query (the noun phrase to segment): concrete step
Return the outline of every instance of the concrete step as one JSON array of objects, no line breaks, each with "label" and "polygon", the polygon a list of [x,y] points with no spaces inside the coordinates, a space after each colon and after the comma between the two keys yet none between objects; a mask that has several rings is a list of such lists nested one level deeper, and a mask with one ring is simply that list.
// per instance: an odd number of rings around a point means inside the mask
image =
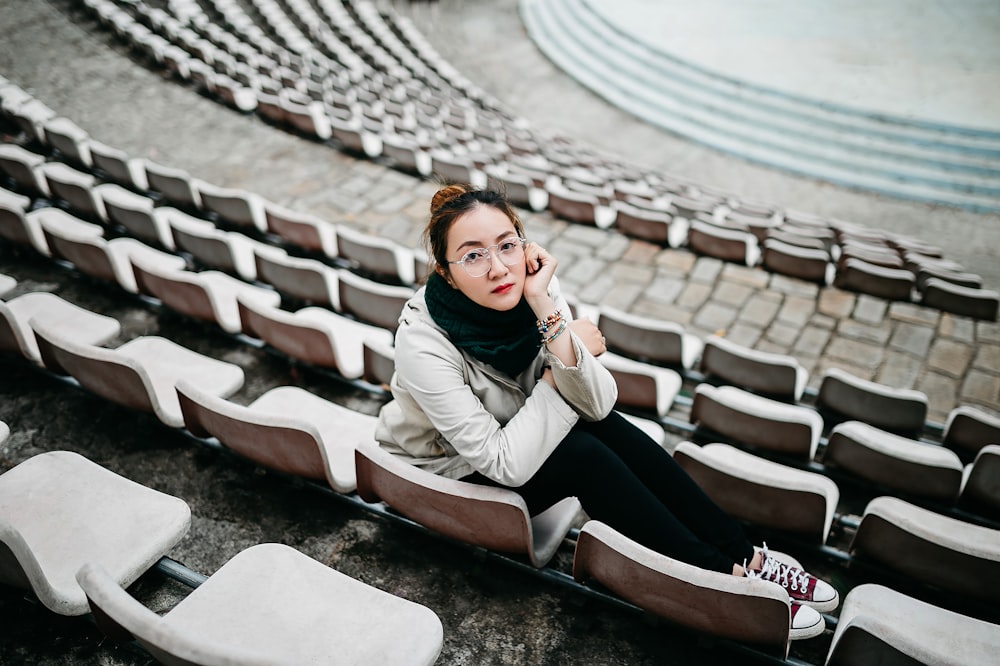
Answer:
[{"label": "concrete step", "polygon": [[1000,134],[867,113],[750,86],[700,70],[639,42],[615,28],[585,0],[521,0],[521,14],[531,36],[548,57],[574,77],[615,104],[652,123],[702,143],[747,159],[850,187],[858,187],[898,197],[949,204],[977,210],[1000,211]]}]

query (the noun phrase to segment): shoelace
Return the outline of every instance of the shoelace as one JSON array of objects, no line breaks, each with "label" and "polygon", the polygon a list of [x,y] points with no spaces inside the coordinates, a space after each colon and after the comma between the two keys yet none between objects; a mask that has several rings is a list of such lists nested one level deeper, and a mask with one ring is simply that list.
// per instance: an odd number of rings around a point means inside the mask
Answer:
[{"label": "shoelace", "polygon": [[762,548],[762,567],[758,572],[748,568],[745,560],[744,567],[747,576],[775,582],[792,591],[808,591],[809,574],[796,567],[781,562],[770,557],[765,543]]}]

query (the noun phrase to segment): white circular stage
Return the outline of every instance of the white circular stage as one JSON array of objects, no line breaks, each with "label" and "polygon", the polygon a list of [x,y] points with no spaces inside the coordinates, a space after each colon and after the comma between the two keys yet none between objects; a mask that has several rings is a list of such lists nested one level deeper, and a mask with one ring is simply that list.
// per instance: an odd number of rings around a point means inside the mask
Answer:
[{"label": "white circular stage", "polygon": [[829,3],[783,0],[706,0],[696,3],[667,0],[520,0],[521,14],[531,38],[554,63],[585,86],[635,116],[684,137],[742,158],[840,185],[908,199],[951,205],[984,212],[1000,212],[1000,1],[968,0],[957,3],[899,0],[872,3],[851,0]]}]

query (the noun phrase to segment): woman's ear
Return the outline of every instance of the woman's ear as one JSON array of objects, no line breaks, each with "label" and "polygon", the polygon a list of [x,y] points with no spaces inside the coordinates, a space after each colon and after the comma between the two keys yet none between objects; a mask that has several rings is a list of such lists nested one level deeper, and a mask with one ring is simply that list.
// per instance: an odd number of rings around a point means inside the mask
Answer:
[{"label": "woman's ear", "polygon": [[453,289],[456,288],[454,284],[451,279],[450,272],[438,264],[435,268],[435,270]]}]

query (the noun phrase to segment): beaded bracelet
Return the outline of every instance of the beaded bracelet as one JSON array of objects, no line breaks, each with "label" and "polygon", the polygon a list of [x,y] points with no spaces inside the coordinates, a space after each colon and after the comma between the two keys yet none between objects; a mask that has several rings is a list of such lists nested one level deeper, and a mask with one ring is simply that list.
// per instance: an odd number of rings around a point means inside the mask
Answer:
[{"label": "beaded bracelet", "polygon": [[542,342],[546,345],[556,339],[568,326],[565,320],[561,320],[558,327],[550,336],[543,338]]},{"label": "beaded bracelet", "polygon": [[540,334],[544,336],[548,331],[559,323],[564,321],[560,310],[557,310],[549,315],[543,320],[537,320],[536,325]]}]

